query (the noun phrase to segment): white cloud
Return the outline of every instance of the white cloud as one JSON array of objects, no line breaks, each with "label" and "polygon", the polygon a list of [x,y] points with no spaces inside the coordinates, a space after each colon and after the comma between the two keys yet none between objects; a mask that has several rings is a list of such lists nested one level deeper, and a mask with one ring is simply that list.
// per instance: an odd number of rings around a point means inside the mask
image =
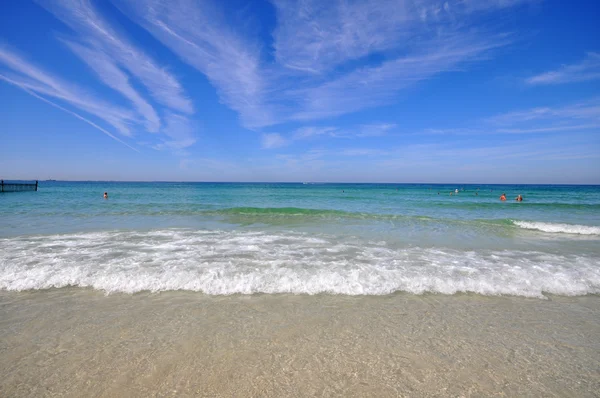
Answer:
[{"label": "white cloud", "polygon": [[513,6],[531,0],[495,0],[485,6],[462,0],[367,0],[358,2],[305,0],[299,1],[273,0],[277,19],[273,35],[274,59],[270,59],[258,43],[258,38],[241,32],[233,22],[231,15],[225,15],[218,3],[207,1],[177,0],[169,3],[159,0],[113,2],[128,16],[147,30],[186,62],[204,74],[216,89],[222,102],[239,113],[243,124],[249,128],[258,128],[290,120],[310,120],[333,117],[394,101],[401,90],[443,72],[454,71],[468,63],[489,56],[490,50],[510,43],[507,35],[483,30],[486,26],[479,23],[478,14]]},{"label": "white cloud", "polygon": [[[182,86],[173,75],[168,72],[166,68],[159,66],[149,57],[129,43],[125,38],[118,34],[107,24],[88,0],[38,0],[38,3],[72,28],[89,47],[104,52],[117,63],[139,79],[148,90],[154,99],[173,110],[190,115],[193,111],[193,106],[190,100],[184,95]],[[85,61],[90,64],[96,61],[91,58]]]},{"label": "white cloud", "polygon": [[277,26],[274,32],[274,44],[276,60],[282,65],[294,70],[312,73],[322,73],[348,61],[357,59],[375,53],[404,49],[413,52],[423,40],[432,40],[443,36],[457,33],[461,26],[467,24],[475,17],[477,12],[497,10],[514,6],[520,3],[533,2],[529,0],[451,0],[443,2],[438,0],[364,0],[360,1],[282,0],[272,0],[277,10]]},{"label": "white cloud", "polygon": [[[398,126],[392,123],[380,123],[378,124],[367,124],[349,128],[342,128],[330,126],[304,126],[297,129],[289,134],[289,138],[285,138],[279,134],[267,134],[263,135],[263,148],[270,148],[279,146],[288,145],[295,141],[314,139],[322,137],[351,139],[356,138],[373,137],[386,135]],[[265,145],[265,140],[273,140],[273,144]]]},{"label": "white cloud", "polygon": [[420,54],[412,56],[402,57],[386,62],[379,66],[361,68],[316,87],[296,89],[290,93],[300,102],[300,110],[292,116],[295,120],[309,120],[336,116],[388,103],[394,100],[399,91],[416,83],[441,73],[457,68],[460,64],[478,59],[487,51],[506,43],[506,38],[501,36],[481,41],[474,37],[462,37],[450,37],[444,40],[437,41],[434,46],[421,50]]},{"label": "white cloud", "polygon": [[391,0],[370,0],[354,2],[309,0],[297,1],[273,0],[277,10],[278,25],[274,33],[274,44],[276,60],[282,65],[295,70],[313,73],[320,73],[350,59],[357,59],[370,53],[395,47],[400,37],[409,33],[409,23],[413,23],[410,11],[410,2]]},{"label": "white cloud", "polygon": [[531,85],[539,85],[556,84],[578,82],[600,79],[600,53],[591,52],[587,54],[585,59],[579,63],[570,65],[565,65],[556,70],[543,73],[526,79],[526,82]]},{"label": "white cloud", "polygon": [[117,129],[121,134],[129,136],[131,133],[129,125],[137,120],[133,113],[98,99],[81,88],[65,81],[35,66],[16,53],[0,45],[0,63],[18,73],[13,76],[9,76],[13,83],[38,94],[50,96],[68,103],[107,122]]},{"label": "white cloud", "polygon": [[377,124],[366,124],[348,128],[343,128],[328,126],[305,126],[295,130],[292,135],[292,139],[297,140],[319,137],[324,136],[336,138],[358,138],[382,136],[397,128],[397,125],[392,123],[381,123]]},{"label": "white cloud", "polygon": [[280,134],[276,133],[268,133],[262,135],[262,144],[263,148],[269,149],[281,147],[287,145],[288,145],[289,141],[282,137]]},{"label": "white cloud", "polygon": [[192,145],[196,142],[195,133],[194,135],[195,129],[188,118],[174,113],[168,113],[165,117],[166,125],[163,131],[169,138],[165,143],[166,147],[171,149],[180,150],[188,147]]},{"label": "white cloud", "polygon": [[139,152],[137,149],[131,146],[109,132],[88,119],[51,101],[37,94],[20,83],[0,74],[0,80],[3,80],[8,83],[20,88],[24,91],[36,98],[54,107],[67,113],[88,124],[115,140],[137,152]]},{"label": "white cloud", "polygon": [[500,114],[486,119],[472,121],[469,128],[429,128],[407,134],[418,135],[443,135],[466,136],[484,136],[492,134],[548,134],[559,135],[563,133],[570,134],[592,130],[600,131],[600,99],[593,99],[572,104],[555,107],[538,107]]},{"label": "white cloud", "polygon": [[335,127],[322,127],[310,126],[306,126],[300,128],[295,131],[293,135],[293,139],[305,139],[325,135],[330,136],[334,136],[340,130]]},{"label": "white cloud", "polygon": [[559,126],[555,126],[536,128],[526,128],[504,129],[498,129],[497,132],[502,133],[527,134],[525,133],[548,133],[553,132],[581,130],[598,129],[600,130],[600,124],[577,124],[575,125]]},{"label": "white cloud", "polygon": [[363,1],[273,0],[277,11],[277,26],[274,32],[275,61],[278,66],[286,68],[291,79],[299,79],[297,84],[282,85],[286,89],[278,94],[288,106],[287,120],[310,120],[330,118],[394,102],[399,92],[415,84],[444,72],[455,71],[467,64],[490,56],[492,50],[510,43],[512,39],[508,34],[496,31],[489,25],[481,24],[480,13],[496,11],[536,0],[501,0],[481,1],[449,0],[445,2],[434,0],[367,0]]},{"label": "white cloud", "polygon": [[136,109],[145,119],[145,125],[147,130],[151,132],[158,132],[160,128],[160,119],[153,107],[130,85],[128,76],[120,70],[108,56],[101,51],[89,49],[74,42],[66,42],[73,52],[77,55],[97,74],[101,81],[130,100]]},{"label": "white cloud", "polygon": [[540,107],[519,111],[510,112],[489,118],[488,122],[500,125],[512,125],[520,123],[545,122],[552,122],[552,127],[556,127],[556,123],[573,123],[574,121],[579,124],[583,120],[591,122],[600,123],[600,101],[598,98],[569,105],[560,107]]},{"label": "white cloud", "polygon": [[[212,1],[176,0],[169,2],[158,0],[113,1],[122,12],[149,32],[184,61],[205,75],[216,89],[221,101],[239,114],[245,127],[256,128],[291,120],[305,121],[332,117],[394,102],[399,92],[417,83],[445,72],[461,70],[469,63],[491,56],[492,50],[510,43],[510,37],[481,24],[476,15],[536,0],[490,0],[484,4],[470,0],[379,0],[322,2],[314,0],[273,0],[277,18],[273,38],[273,58],[258,44],[259,36],[245,35],[220,8],[220,3]],[[184,148],[194,143],[190,120],[178,119],[193,111],[191,103],[184,93],[181,85],[171,73],[134,46],[101,16],[89,0],[39,0],[40,4],[74,30],[80,36],[80,42],[66,41],[68,45],[98,76],[101,81],[130,100],[142,120],[133,114],[131,120],[103,115],[105,120],[109,120],[124,133],[129,133],[129,125],[142,122],[149,132],[160,131],[169,137],[156,147]],[[362,125],[350,131],[333,127],[306,126],[290,133],[289,139],[276,133],[263,135],[263,147],[270,148],[286,145],[295,140],[321,136],[348,138],[388,135],[396,125]],[[135,89],[130,77],[142,82],[154,101],[169,109],[161,109]]]},{"label": "white cloud", "polygon": [[274,123],[274,116],[266,103],[267,88],[265,70],[261,70],[260,59],[260,47],[244,39],[228,28],[225,21],[205,2],[198,2],[190,0],[178,0],[167,3],[158,0],[132,1],[126,4],[116,3],[131,19],[137,22],[186,62],[204,74],[216,88],[222,101],[240,114],[242,121],[247,127],[260,127]]},{"label": "white cloud", "polygon": [[483,0],[459,0],[460,5],[464,7],[466,11],[470,12],[483,11],[493,11],[493,10],[517,6],[517,5],[529,3],[538,3],[543,0]]},{"label": "white cloud", "polygon": [[[152,146],[157,149],[168,149],[180,154],[182,149],[193,145],[196,141],[193,134],[194,130],[187,116],[194,112],[192,101],[186,96],[180,83],[165,67],[161,66],[131,43],[102,17],[89,0],[53,0],[41,1],[37,2],[76,32],[80,42],[64,39],[63,43],[89,67],[96,74],[100,81],[126,98],[130,101],[142,120],[137,119],[136,124],[143,123],[146,131],[153,133],[163,133],[166,137],[161,137],[162,143]],[[152,99],[165,108],[154,107],[133,85],[130,77],[134,78],[144,86]]]}]

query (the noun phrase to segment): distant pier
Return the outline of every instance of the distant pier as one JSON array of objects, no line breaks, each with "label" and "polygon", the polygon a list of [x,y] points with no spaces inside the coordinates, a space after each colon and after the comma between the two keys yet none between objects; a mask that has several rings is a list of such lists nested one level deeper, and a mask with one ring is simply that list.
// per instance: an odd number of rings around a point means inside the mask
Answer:
[{"label": "distant pier", "polygon": [[0,180],[0,192],[9,192],[32,191],[38,191],[38,180],[35,181],[35,183],[8,182],[3,181],[5,180]]}]

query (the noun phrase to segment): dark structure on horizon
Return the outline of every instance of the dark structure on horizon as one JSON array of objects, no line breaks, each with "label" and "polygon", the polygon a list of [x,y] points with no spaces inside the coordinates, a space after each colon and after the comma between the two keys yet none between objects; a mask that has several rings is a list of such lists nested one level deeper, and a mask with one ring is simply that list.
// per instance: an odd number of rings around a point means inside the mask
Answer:
[{"label": "dark structure on horizon", "polygon": [[8,183],[3,180],[0,180],[0,192],[9,192],[32,191],[38,191],[38,182],[36,179],[35,183],[8,182]]}]

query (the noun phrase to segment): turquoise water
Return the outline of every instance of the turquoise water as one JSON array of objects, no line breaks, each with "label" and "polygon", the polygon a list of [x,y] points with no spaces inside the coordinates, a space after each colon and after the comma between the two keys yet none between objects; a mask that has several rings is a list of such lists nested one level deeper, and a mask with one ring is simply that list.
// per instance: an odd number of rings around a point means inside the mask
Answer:
[{"label": "turquoise water", "polygon": [[[547,293],[571,295],[600,293],[600,186],[342,184],[41,182],[39,192],[0,193],[0,288],[12,290],[38,289],[76,285],[111,291],[172,290],[193,290],[213,294],[293,292],[297,293],[386,294],[398,291],[452,293],[508,294],[541,297]],[[500,193],[506,193],[508,201],[499,202]],[[520,193],[524,198],[523,203],[513,200]],[[109,200],[101,198],[104,191],[108,192]]]}]

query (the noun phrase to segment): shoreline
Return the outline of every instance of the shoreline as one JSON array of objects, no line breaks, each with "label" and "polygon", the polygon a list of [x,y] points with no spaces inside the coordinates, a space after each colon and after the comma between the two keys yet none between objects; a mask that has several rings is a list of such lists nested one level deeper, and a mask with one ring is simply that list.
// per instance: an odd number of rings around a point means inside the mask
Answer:
[{"label": "shoreline", "polygon": [[0,395],[5,396],[228,396],[491,396],[594,396],[600,387],[600,295],[570,297],[548,296],[547,300],[506,296],[494,297],[471,294],[443,295],[398,293],[386,296],[300,295],[277,294],[214,296],[182,291],[108,295],[92,289],[66,288],[20,292],[0,291]]}]

